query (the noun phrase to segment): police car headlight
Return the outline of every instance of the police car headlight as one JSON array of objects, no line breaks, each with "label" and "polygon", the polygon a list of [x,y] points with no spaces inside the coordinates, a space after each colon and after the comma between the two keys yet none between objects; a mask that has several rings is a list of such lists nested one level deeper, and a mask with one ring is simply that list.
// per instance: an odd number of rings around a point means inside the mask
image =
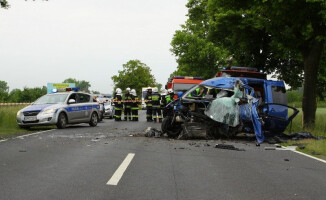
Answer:
[{"label": "police car headlight", "polygon": [[17,113],[17,116],[20,116],[21,112],[20,109]]},{"label": "police car headlight", "polygon": [[54,109],[46,109],[42,111],[42,114],[51,114],[56,112],[56,109],[52,108]]}]

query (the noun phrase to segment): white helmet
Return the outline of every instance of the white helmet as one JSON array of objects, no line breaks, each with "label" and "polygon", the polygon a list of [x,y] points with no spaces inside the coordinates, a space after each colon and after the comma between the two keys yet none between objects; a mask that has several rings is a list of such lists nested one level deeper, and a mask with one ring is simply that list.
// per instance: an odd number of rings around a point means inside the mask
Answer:
[{"label": "white helmet", "polygon": [[174,92],[173,91],[172,89],[168,89],[168,93],[170,94]]},{"label": "white helmet", "polygon": [[158,92],[158,88],[156,86],[153,90],[154,93],[157,93]]},{"label": "white helmet", "polygon": [[136,92],[135,89],[132,89],[130,93],[135,96],[136,96]]},{"label": "white helmet", "polygon": [[131,89],[129,87],[125,89],[127,90],[125,91],[129,91],[129,93]]},{"label": "white helmet", "polygon": [[122,90],[119,88],[116,89],[116,94],[119,95],[123,94],[122,93]]},{"label": "white helmet", "polygon": [[150,87],[148,87],[147,90],[152,90],[152,88]]}]

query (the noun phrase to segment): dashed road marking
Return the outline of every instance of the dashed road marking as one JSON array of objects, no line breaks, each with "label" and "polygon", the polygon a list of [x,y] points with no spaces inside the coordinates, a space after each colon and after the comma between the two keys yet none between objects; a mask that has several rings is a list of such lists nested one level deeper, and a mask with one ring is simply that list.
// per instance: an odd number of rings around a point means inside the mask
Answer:
[{"label": "dashed road marking", "polygon": [[117,185],[122,177],[127,168],[131,162],[135,155],[134,153],[129,153],[121,164],[115,172],[111,178],[106,184],[107,185]]},{"label": "dashed road marking", "polygon": [[54,130],[55,129],[49,129],[51,130],[47,130],[33,133],[29,134],[23,135],[16,137],[17,138],[21,139],[22,138],[30,136],[39,134],[47,132]]}]

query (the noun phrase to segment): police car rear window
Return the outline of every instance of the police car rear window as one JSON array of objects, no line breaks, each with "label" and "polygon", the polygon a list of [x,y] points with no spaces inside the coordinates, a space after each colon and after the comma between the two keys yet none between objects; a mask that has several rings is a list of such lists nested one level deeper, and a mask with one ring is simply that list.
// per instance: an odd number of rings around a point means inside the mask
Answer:
[{"label": "police car rear window", "polygon": [[78,94],[79,98],[79,103],[85,103],[90,101],[90,96],[86,94]]}]

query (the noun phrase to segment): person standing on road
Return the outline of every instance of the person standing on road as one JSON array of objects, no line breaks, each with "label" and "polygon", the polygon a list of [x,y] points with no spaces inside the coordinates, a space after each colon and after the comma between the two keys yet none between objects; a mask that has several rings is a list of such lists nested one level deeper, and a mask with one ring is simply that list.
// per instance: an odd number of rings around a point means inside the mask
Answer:
[{"label": "person standing on road", "polygon": [[147,88],[147,93],[145,97],[146,109],[147,109],[146,114],[147,122],[149,122],[153,121],[152,116],[152,88],[150,87]]},{"label": "person standing on road", "polygon": [[132,102],[130,101],[132,100],[130,92],[130,88],[128,87],[126,90],[126,92],[124,96],[124,121],[128,121],[127,120],[128,117],[130,122],[131,120],[131,106]]},{"label": "person standing on road", "polygon": [[152,108],[153,118],[154,122],[157,122],[157,117],[159,120],[159,122],[162,122],[162,117],[161,110],[160,106],[161,96],[158,92],[158,89],[156,88],[153,89],[152,100]]},{"label": "person standing on road", "polygon": [[122,90],[119,88],[116,89],[116,94],[114,99],[115,111],[115,121],[121,121],[121,115],[123,107],[122,98]]},{"label": "person standing on road", "polygon": [[132,102],[131,107],[132,117],[132,121],[138,121],[138,116],[139,102],[140,104],[138,97],[137,97],[135,89],[132,89],[130,93],[131,93]]},{"label": "person standing on road", "polygon": [[161,111],[163,115],[163,119],[164,118],[166,117],[166,113],[165,108],[167,104],[166,101],[166,97],[167,93],[166,89],[162,88],[161,91]]},{"label": "person standing on road", "polygon": [[174,93],[172,89],[168,89],[168,93],[165,98],[166,98],[166,104],[168,104],[174,100]]}]

